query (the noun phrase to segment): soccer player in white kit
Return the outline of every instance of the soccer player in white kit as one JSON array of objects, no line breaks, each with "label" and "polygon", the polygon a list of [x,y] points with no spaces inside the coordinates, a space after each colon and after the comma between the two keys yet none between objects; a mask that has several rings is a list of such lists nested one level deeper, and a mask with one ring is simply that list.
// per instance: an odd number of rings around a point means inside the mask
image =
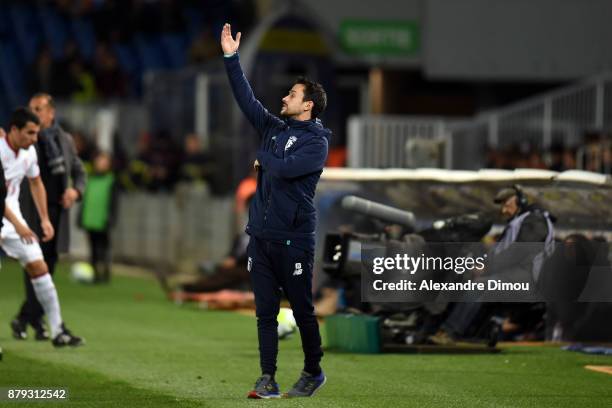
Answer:
[{"label": "soccer player in white kit", "polygon": [[46,191],[40,176],[36,151],[33,145],[37,140],[40,127],[38,117],[29,108],[16,108],[11,117],[8,134],[0,139],[0,156],[6,180],[7,194],[3,224],[0,234],[0,244],[7,255],[18,260],[26,270],[30,278],[37,298],[43,308],[48,320],[53,346],[60,347],[68,345],[73,346],[84,344],[83,339],[74,335],[64,328],[57,292],[40,248],[36,235],[30,230],[21,213],[19,203],[20,186],[24,177],[28,177],[30,190],[40,217],[43,234],[42,240],[47,241],[53,238],[54,231],[47,212]]}]

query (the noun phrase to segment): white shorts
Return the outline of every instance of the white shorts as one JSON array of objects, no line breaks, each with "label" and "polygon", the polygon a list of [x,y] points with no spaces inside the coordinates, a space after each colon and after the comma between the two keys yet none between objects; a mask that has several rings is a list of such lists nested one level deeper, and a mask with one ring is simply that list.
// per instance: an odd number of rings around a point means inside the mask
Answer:
[{"label": "white shorts", "polygon": [[5,237],[0,240],[0,245],[9,257],[17,259],[23,267],[28,264],[40,260],[44,260],[43,254],[39,244],[35,242],[31,244],[27,244],[23,242],[18,238]]}]

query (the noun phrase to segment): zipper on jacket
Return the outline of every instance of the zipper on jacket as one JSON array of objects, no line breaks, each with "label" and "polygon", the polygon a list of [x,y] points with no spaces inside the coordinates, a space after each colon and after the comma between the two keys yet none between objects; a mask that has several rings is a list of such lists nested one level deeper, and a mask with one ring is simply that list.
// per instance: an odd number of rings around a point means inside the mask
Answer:
[{"label": "zipper on jacket", "polygon": [[265,208],[264,211],[264,215],[263,220],[264,218],[264,225],[267,219],[267,215],[270,203],[270,200],[269,196],[266,200]]}]

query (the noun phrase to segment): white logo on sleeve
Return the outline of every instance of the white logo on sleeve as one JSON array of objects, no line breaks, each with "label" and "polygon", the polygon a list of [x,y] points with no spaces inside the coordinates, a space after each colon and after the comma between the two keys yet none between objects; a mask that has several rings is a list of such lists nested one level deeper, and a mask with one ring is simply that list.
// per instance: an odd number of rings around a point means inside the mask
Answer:
[{"label": "white logo on sleeve", "polygon": [[248,257],[247,267],[247,271],[250,272],[252,269],[252,257]]},{"label": "white logo on sleeve", "polygon": [[294,136],[290,136],[288,139],[284,149],[286,152],[297,140],[298,139]]},{"label": "white logo on sleeve", "polygon": [[293,273],[293,276],[301,275],[302,273],[302,267],[301,263],[295,263],[295,269]]}]

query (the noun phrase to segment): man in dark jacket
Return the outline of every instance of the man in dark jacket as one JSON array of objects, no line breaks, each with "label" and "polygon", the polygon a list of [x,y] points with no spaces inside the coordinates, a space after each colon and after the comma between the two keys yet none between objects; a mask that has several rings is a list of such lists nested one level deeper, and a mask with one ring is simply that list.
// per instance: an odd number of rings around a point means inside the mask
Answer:
[{"label": "man in dark jacket", "polygon": [[[496,270],[503,270],[509,266],[516,268],[517,266],[523,270],[522,277],[538,282],[544,259],[551,255],[554,249],[554,230],[553,225],[555,218],[547,211],[534,204],[529,204],[527,198],[520,187],[516,185],[511,188],[505,188],[497,193],[494,202],[502,205],[501,214],[508,222],[495,248],[489,267]],[[531,245],[527,248],[519,243],[543,243],[540,245]]]},{"label": "man in dark jacket", "polygon": [[[529,203],[527,198],[520,186],[516,185],[512,187],[500,190],[494,198],[494,202],[501,205],[500,211],[503,218],[508,222],[499,239],[487,264],[487,274],[491,277],[502,277],[508,281],[531,282],[533,288],[538,281],[544,260],[551,256],[554,250],[554,218],[549,212]],[[457,339],[466,336],[482,309],[482,303],[473,301],[457,304],[441,327],[440,331],[428,339],[435,344],[446,345],[452,343]]]},{"label": "man in dark jacket", "polygon": [[[41,242],[41,248],[50,273],[53,275],[59,254],[69,251],[69,209],[82,197],[86,183],[86,174],[82,163],[77,155],[75,145],[71,135],[67,133],[60,127],[55,118],[55,105],[51,94],[40,93],[33,96],[29,103],[29,107],[39,117],[41,129],[36,147],[42,180],[47,192],[47,203],[50,220],[56,233],[53,239],[47,242]],[[11,324],[14,337],[18,339],[27,339],[26,327],[28,323],[35,329],[35,339],[46,341],[49,337],[42,322],[43,309],[37,300],[28,276],[24,270],[24,281],[26,289],[26,298],[18,314]],[[28,188],[21,188],[20,204],[24,218],[38,236],[42,236],[40,231],[36,230],[40,223],[36,209]]]},{"label": "man in dark jacket", "polygon": [[281,119],[267,111],[255,97],[241,69],[237,52],[241,33],[232,38],[230,25],[226,24],[220,37],[227,73],[236,101],[262,139],[254,166],[258,171],[257,189],[249,210],[249,222],[246,230],[250,237],[247,266],[250,273],[255,296],[261,370],[262,374],[248,398],[279,398],[281,393],[274,378],[278,348],[277,318],[282,290],[290,302],[301,336],[305,360],[304,369],[299,379],[287,395],[291,397],[310,396],[325,383],[326,378],[319,365],[322,355],[320,334],[312,302],[312,270],[314,257],[316,213],[314,206],[315,190],[327,157],[330,131],[323,127],[318,117],[326,107],[326,94],[321,85],[303,78],[298,80],[282,100]]}]

